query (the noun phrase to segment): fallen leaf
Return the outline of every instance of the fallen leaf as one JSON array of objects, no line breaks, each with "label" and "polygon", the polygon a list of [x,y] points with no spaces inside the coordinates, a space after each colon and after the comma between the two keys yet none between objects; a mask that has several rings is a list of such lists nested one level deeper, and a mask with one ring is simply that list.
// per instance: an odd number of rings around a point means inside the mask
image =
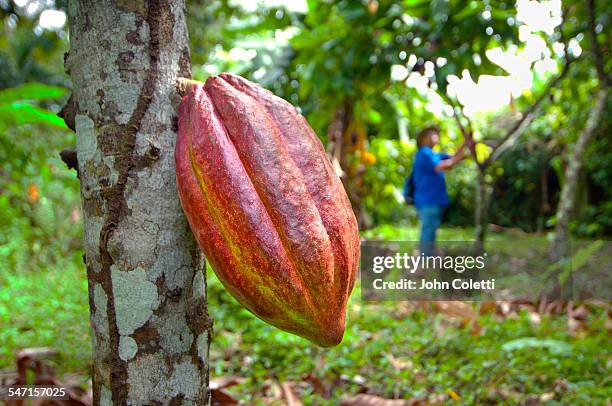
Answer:
[{"label": "fallen leaf", "polygon": [[606,329],[607,329],[609,333],[612,333],[612,319],[607,318],[604,324],[604,325]]},{"label": "fallen leaf", "polygon": [[365,378],[364,377],[360,375],[356,375],[352,377],[351,377],[347,375],[343,374],[339,377],[345,381],[354,383],[359,385],[363,385],[367,382]]},{"label": "fallen leaf", "polygon": [[385,355],[393,367],[401,371],[404,370],[413,368],[414,365],[412,361],[408,359],[396,357],[392,354],[390,353],[386,353]]},{"label": "fallen leaf", "polygon": [[212,389],[212,387],[210,391],[211,395],[211,406],[229,406],[238,405],[239,401],[222,389]]},{"label": "fallen leaf", "polygon": [[293,389],[295,385],[293,382],[288,381],[280,383],[282,393],[286,403],[286,406],[302,406],[302,402],[295,393]]},{"label": "fallen leaf", "polygon": [[554,399],[555,398],[555,394],[552,392],[547,392],[549,393],[544,393],[540,395],[539,400],[543,402],[550,401]]},{"label": "fallen leaf", "polygon": [[567,326],[569,334],[573,336],[577,333],[586,329],[586,326],[585,326],[583,321],[573,318],[568,318],[567,322]]},{"label": "fallen leaf", "polygon": [[210,380],[209,387],[212,389],[222,389],[234,386],[243,383],[246,379],[236,376],[227,376],[225,377],[221,377],[215,378]]},{"label": "fallen leaf", "polygon": [[571,306],[568,305],[568,315],[572,318],[583,321],[587,319],[589,312],[587,308],[583,305],[582,305],[575,309]]},{"label": "fallen leaf", "polygon": [[264,381],[262,389],[263,397],[267,400],[281,400],[283,397],[282,389],[275,380],[268,379]]},{"label": "fallen leaf", "polygon": [[480,314],[484,314],[491,313],[495,311],[497,307],[497,303],[494,301],[484,301],[480,303],[479,310]]},{"label": "fallen leaf", "polygon": [[441,313],[450,317],[459,318],[465,321],[472,321],[477,318],[477,314],[470,305],[464,302],[458,301],[439,301],[434,303],[434,306],[437,312]]},{"label": "fallen leaf", "polygon": [[314,390],[317,393],[323,397],[328,398],[330,397],[330,391],[327,385],[319,378],[311,373],[306,375],[302,376],[302,380],[310,385]]},{"label": "fallen leaf", "polygon": [[541,323],[541,317],[539,313],[533,312],[529,312],[529,320],[532,325],[532,326],[536,327],[540,325]]},{"label": "fallen leaf", "polygon": [[[85,390],[74,381],[60,382],[55,376],[53,369],[44,363],[43,360],[52,356],[57,355],[56,351],[48,347],[42,347],[40,348],[29,348],[21,350],[16,354],[16,360],[17,372],[12,380],[2,382],[3,386],[20,386],[28,384],[40,386],[50,386],[64,388],[69,399],[63,400],[33,399],[27,403],[33,406],[46,405],[71,406],[89,406],[93,403],[90,390]],[[25,403],[20,400],[6,402],[6,406],[21,406]]]},{"label": "fallen leaf", "polygon": [[342,401],[341,406],[419,406],[424,404],[423,402],[418,400],[388,399],[383,398],[378,396],[366,394],[360,394],[356,396],[351,398],[344,398]]},{"label": "fallen leaf", "polygon": [[563,392],[567,391],[569,387],[569,384],[567,380],[562,378],[558,378],[555,382],[554,384],[554,388],[556,391]]},{"label": "fallen leaf", "polygon": [[540,404],[540,400],[539,396],[531,396],[529,397],[519,404],[521,406],[537,406]]}]

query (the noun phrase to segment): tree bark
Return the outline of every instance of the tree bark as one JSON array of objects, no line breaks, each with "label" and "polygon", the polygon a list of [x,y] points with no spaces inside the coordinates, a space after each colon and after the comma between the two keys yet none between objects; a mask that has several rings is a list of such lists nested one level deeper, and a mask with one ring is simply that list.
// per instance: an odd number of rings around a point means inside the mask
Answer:
[{"label": "tree bark", "polygon": [[568,229],[570,219],[576,205],[578,184],[580,173],[584,164],[586,149],[594,136],[599,122],[605,111],[608,95],[607,87],[605,87],[598,91],[595,104],[591,111],[585,127],[580,134],[576,143],[573,148],[565,173],[565,177],[557,210],[556,219],[555,236],[551,251],[554,259],[559,259],[569,254],[569,233]]},{"label": "tree bark", "polygon": [[597,40],[596,27],[596,5],[595,0],[588,0],[586,3],[588,19],[588,29],[591,41],[591,51],[596,70],[599,87],[595,103],[589,114],[585,127],[580,134],[571,154],[568,165],[565,171],[565,177],[557,210],[556,219],[555,236],[551,248],[552,259],[557,260],[569,255],[569,221],[576,205],[578,184],[581,170],[584,164],[586,150],[594,136],[599,123],[605,113],[609,94],[609,79],[606,74],[605,69],[603,52]]},{"label": "tree bark", "polygon": [[177,76],[190,77],[188,37],[182,0],[146,1],[74,0],[69,3],[70,51],[66,58],[66,68],[73,80],[78,163],[85,228],[85,259],[89,289],[90,317],[93,345],[93,383],[94,403],[104,405],[131,405],[174,404],[204,405],[208,403],[208,353],[211,325],[207,312],[204,264],[182,212],[176,188],[174,157],[176,108],[181,99],[174,88]]},{"label": "tree bark", "polygon": [[336,173],[340,177],[349,198],[354,213],[358,222],[359,229],[367,228],[371,222],[365,212],[363,207],[362,196],[363,192],[362,188],[363,176],[365,172],[365,166],[361,163],[355,161],[354,156],[356,151],[362,151],[362,146],[365,140],[365,134],[357,134],[353,131],[354,117],[354,101],[346,98],[343,103],[337,108],[327,128],[328,140],[327,152]]},{"label": "tree bark", "polygon": [[479,246],[483,246],[486,236],[488,221],[489,195],[490,196],[489,188],[486,181],[485,172],[479,169],[477,172],[477,192],[475,208],[475,234],[476,242],[479,243]]}]

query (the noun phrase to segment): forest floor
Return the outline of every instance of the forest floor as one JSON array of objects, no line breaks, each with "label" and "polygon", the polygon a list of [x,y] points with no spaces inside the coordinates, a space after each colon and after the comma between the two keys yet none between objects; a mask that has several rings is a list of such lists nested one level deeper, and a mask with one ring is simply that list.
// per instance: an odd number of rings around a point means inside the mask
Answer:
[{"label": "forest floor", "polygon": [[[210,356],[211,384],[217,396],[225,396],[250,404],[286,404],[293,397],[308,405],[364,404],[359,402],[398,398],[412,400],[404,404],[442,404],[451,400],[466,404],[570,404],[581,405],[610,404],[612,397],[612,348],[609,344],[612,327],[608,302],[534,304],[503,302],[494,303],[442,302],[388,302],[372,304],[361,302],[359,282],[349,302],[346,334],[341,345],[330,349],[316,347],[308,341],[276,329],[257,319],[228,295],[213,273],[209,272],[209,310],[214,320],[214,333]],[[44,269],[18,273],[2,270],[0,277],[0,370],[14,370],[14,354],[20,349],[34,347],[52,347],[58,354],[48,361],[61,377],[72,376],[87,382],[91,345],[88,328],[87,282],[84,268],[75,260],[60,265],[50,265]],[[364,233],[366,238],[415,239],[417,230],[383,227]],[[471,238],[471,229],[442,229],[441,240],[461,240]],[[513,232],[503,232],[490,237],[501,242],[517,238]],[[521,235],[522,239],[542,242],[542,235]]]}]

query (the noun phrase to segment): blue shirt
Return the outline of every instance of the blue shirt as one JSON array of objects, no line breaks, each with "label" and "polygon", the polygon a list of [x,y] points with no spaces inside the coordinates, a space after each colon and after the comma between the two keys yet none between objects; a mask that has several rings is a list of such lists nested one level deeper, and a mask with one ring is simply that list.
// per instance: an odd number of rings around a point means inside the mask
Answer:
[{"label": "blue shirt", "polygon": [[426,146],[418,148],[413,167],[414,187],[414,205],[418,208],[435,205],[446,206],[450,203],[446,189],[445,176],[443,171],[435,171],[435,168],[442,160],[450,158],[448,154],[437,153],[432,151],[431,147]]}]

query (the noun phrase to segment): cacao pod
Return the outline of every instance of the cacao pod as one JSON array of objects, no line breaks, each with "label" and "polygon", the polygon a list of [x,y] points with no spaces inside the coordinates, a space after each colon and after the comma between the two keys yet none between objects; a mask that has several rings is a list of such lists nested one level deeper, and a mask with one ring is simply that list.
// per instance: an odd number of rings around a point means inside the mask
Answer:
[{"label": "cacao pod", "polygon": [[359,238],[356,220],[341,182],[335,173],[321,143],[308,123],[291,104],[254,83],[236,75],[222,74],[209,78],[204,85],[194,85],[183,99],[179,107],[178,136],[175,156],[179,196],[192,231],[218,277],[229,292],[244,306],[260,318],[279,328],[304,337],[323,347],[339,344],[344,333],[347,301],[354,284],[359,260]]}]

